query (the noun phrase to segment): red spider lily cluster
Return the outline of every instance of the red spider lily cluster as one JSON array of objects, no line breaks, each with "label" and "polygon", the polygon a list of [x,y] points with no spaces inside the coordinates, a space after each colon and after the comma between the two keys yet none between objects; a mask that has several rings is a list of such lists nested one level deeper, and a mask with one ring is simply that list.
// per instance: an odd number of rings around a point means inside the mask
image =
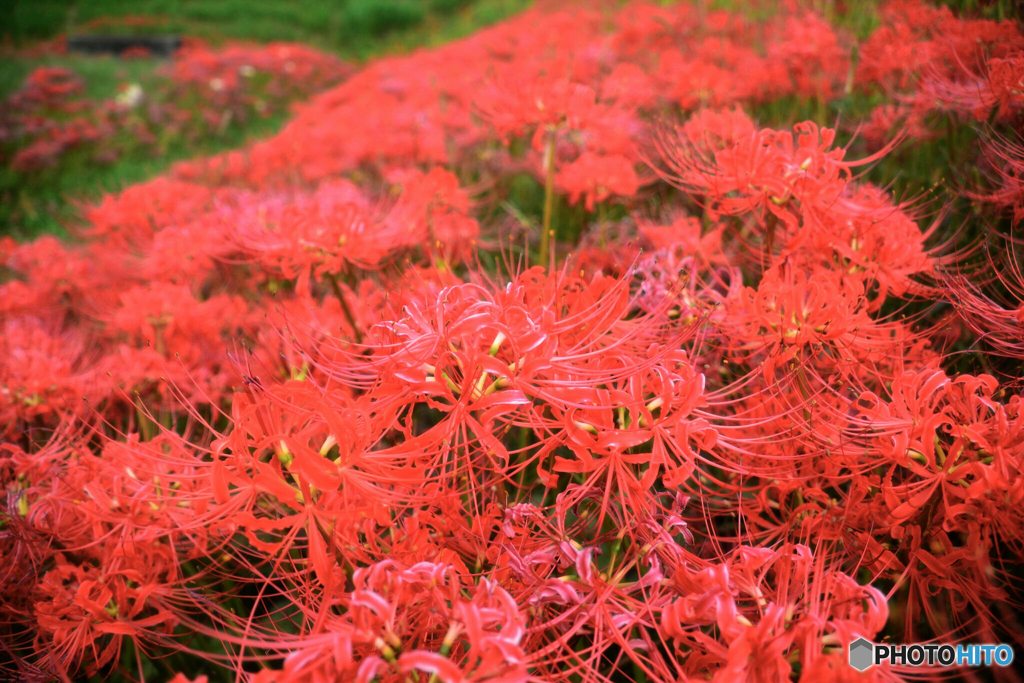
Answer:
[{"label": "red spider lily cluster", "polygon": [[84,83],[70,70],[57,67],[40,67],[31,73],[20,90],[8,98],[0,119],[0,138],[9,151],[16,149],[8,162],[12,169],[22,172],[36,170],[54,164],[67,150],[84,145],[95,145],[113,136],[116,129],[122,125],[119,108],[112,102],[96,107],[80,97],[84,90]]},{"label": "red spider lily cluster", "polygon": [[[21,89],[6,100],[0,114],[0,159],[18,173],[27,174],[58,166],[71,150],[84,150],[91,162],[114,162],[123,150],[140,146],[158,149],[172,138],[194,139],[221,134],[229,124],[275,113],[291,102],[323,90],[346,77],[350,68],[338,59],[302,45],[274,44],[265,46],[235,45],[214,49],[192,39],[178,53],[161,80],[147,92],[138,84],[125,84],[117,98],[98,102],[84,97],[84,82],[69,69],[57,67],[39,67],[29,75]],[[134,59],[148,55],[137,50],[123,56]]]},{"label": "red spider lily cluster", "polygon": [[882,11],[883,24],[861,47],[861,59],[856,72],[856,81],[861,87],[880,85],[895,99],[895,104],[882,104],[871,119],[873,136],[891,134],[893,124],[906,119],[914,137],[926,134],[921,128],[923,120],[934,112],[946,112],[979,120],[996,119],[1009,120],[1020,115],[1024,102],[1024,41],[1013,23],[959,19],[946,7],[934,7],[912,0],[889,3]]},{"label": "red spider lily cluster", "polygon": [[[694,5],[537,9],[446,47],[377,62],[306,105],[280,134],[248,149],[186,164],[91,207],[77,241],[0,242],[7,281],[0,288],[0,471],[6,494],[0,529],[0,638],[9,673],[27,681],[113,673],[140,680],[145,665],[186,680],[415,682],[895,680],[923,673],[880,665],[860,674],[847,665],[847,645],[858,638],[903,642],[1017,642],[1024,522],[1024,411],[1015,376],[959,373],[948,343],[967,337],[995,359],[1024,357],[1024,278],[1014,265],[987,280],[940,238],[947,225],[864,180],[860,170],[891,151],[857,158],[836,143],[835,131],[808,121],[783,130],[760,126],[743,109],[789,96],[828,100],[844,96],[852,72],[864,86],[896,79],[890,107],[939,73],[964,83],[959,67],[1023,41],[1016,25],[959,19],[915,2],[891,5],[853,68],[851,39],[805,5],[789,4],[760,20]],[[991,186],[974,197],[995,227],[1005,221],[991,205],[1017,202]],[[888,49],[901,32],[943,48],[905,55]],[[238,62],[202,52],[181,77],[210,84],[202,64]],[[540,190],[535,216],[511,203],[523,181]],[[902,314],[905,308],[952,303],[956,319]],[[571,236],[554,216],[575,205],[586,224]],[[975,104],[952,98],[943,105],[973,117]],[[1001,258],[1016,265],[1012,234]]]}]

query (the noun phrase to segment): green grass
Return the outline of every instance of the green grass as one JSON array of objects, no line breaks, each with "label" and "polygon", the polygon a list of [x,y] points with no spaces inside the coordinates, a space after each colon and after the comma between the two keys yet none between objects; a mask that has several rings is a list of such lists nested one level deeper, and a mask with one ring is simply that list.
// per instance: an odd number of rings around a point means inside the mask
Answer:
[{"label": "green grass", "polygon": [[[0,38],[21,46],[78,28],[90,20],[101,17],[158,16],[167,20],[157,28],[98,29],[121,32],[158,31],[200,36],[214,42],[229,39],[301,41],[357,61],[384,54],[407,51],[422,46],[432,46],[458,38],[527,8],[531,0],[190,0],[186,3],[167,0],[92,0],[83,3],[66,0],[15,1],[8,22],[0,24]],[[110,166],[90,162],[86,154],[69,153],[57,168],[22,176],[5,166],[0,167],[0,233],[26,239],[45,233],[66,234],[65,227],[78,219],[77,206],[160,174],[176,161],[220,152],[275,133],[288,118],[284,114],[265,119],[254,118],[245,125],[233,124],[220,138],[190,143],[172,141],[158,157],[145,148],[132,151]],[[16,91],[35,67],[57,66],[71,69],[86,81],[86,97],[101,100],[113,98],[123,82],[137,82],[147,91],[157,80],[158,59],[129,60],[71,55],[25,58],[0,56],[0,101]]]},{"label": "green grass", "polygon": [[[189,148],[183,144],[171,145],[167,159],[156,159],[144,153],[129,155],[112,165],[104,166],[89,162],[84,154],[69,153],[57,168],[22,175],[5,164],[0,165],[0,234],[8,234],[23,239],[46,233],[64,234],[64,225],[76,217],[76,202],[97,200],[106,191],[115,191],[163,171],[172,162],[199,153],[210,152],[241,141],[247,136],[237,128],[226,131],[225,137],[200,148]],[[0,99],[5,99],[18,89],[32,70],[41,66],[70,68],[85,81],[85,97],[105,101],[115,97],[122,82],[137,82],[147,91],[157,78],[156,68],[160,61],[151,59],[122,60],[111,57],[80,57],[69,55],[24,59],[9,57],[0,58]],[[278,121],[273,120],[257,124],[264,133],[272,132]]]},{"label": "green grass", "polygon": [[66,32],[89,30],[87,24],[94,19],[143,16],[162,19],[162,24],[145,27],[100,27],[97,32],[123,32],[182,33],[216,41],[230,39],[299,41],[355,59],[364,59],[395,47],[412,47],[430,41],[433,30],[440,29],[448,36],[462,34],[501,19],[529,4],[528,0],[90,0],[6,0],[11,5],[7,14],[9,19],[0,25],[0,39],[21,46]]},{"label": "green grass", "polygon": [[[273,134],[287,118],[284,114],[264,118],[254,117],[245,124],[229,126],[220,137],[189,143],[182,139],[167,140],[159,148],[163,153],[156,155],[152,149],[129,147],[119,160],[111,164],[97,164],[86,150],[73,150],[62,157],[58,167],[23,174],[15,171],[5,164],[0,165],[0,233],[26,239],[42,234],[66,234],[65,226],[78,218],[77,205],[83,202],[95,202],[108,192],[116,192],[130,185],[153,177],[164,171],[174,162],[199,155],[210,154],[240,146],[251,140]],[[156,68],[163,62],[153,59],[123,60],[112,57],[89,57],[66,55],[30,59],[0,58],[0,98],[6,98],[20,87],[28,73],[41,66],[70,68],[85,81],[85,96],[97,100],[107,100],[115,97],[121,83],[136,82],[147,92],[155,90],[159,77]]]},{"label": "green grass", "polygon": [[101,166],[91,162],[85,154],[69,153],[59,167],[42,171],[26,180],[7,168],[0,169],[0,234],[9,234],[18,239],[28,239],[43,234],[67,235],[65,227],[79,219],[77,204],[97,202],[106,193],[117,192],[131,185],[157,176],[175,162],[194,157],[200,154],[212,154],[242,146],[249,142],[273,134],[287,119],[285,113],[263,119],[254,119],[245,126],[231,126],[217,139],[205,141],[199,145],[190,145],[181,140],[171,141],[164,153],[155,156],[151,153],[137,153],[128,155],[111,165]]},{"label": "green grass", "polygon": [[8,57],[0,57],[0,98],[6,98],[20,88],[31,71],[40,66],[69,68],[85,81],[86,89],[85,96],[94,99],[110,99],[117,95],[119,85],[125,82],[135,82],[145,86],[147,82],[152,82],[155,78],[155,69],[164,62],[154,59],[145,59],[123,60],[112,57],[83,57],[71,55],[48,56],[31,59]]}]

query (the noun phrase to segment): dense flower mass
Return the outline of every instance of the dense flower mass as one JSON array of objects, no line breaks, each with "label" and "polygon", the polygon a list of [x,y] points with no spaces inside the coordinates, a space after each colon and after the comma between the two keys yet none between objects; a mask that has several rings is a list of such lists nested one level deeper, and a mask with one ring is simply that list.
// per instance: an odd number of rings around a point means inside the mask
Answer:
[{"label": "dense flower mass", "polygon": [[[127,680],[398,683],[911,680],[923,673],[910,667],[849,668],[846,649],[852,641],[1022,643],[1017,613],[1024,544],[1024,419],[1019,362],[1024,356],[1024,279],[1017,228],[1024,214],[1020,26],[965,18],[916,0],[884,4],[876,31],[856,49],[839,16],[817,14],[814,3],[752,3],[742,11],[709,10],[707,3],[542,6],[448,46],[377,61],[301,106],[281,134],[243,149],[189,162],[90,206],[73,239],[0,240],[0,552],[0,671],[22,681],[117,675]],[[304,47],[274,45],[261,49],[189,47],[172,68],[173,82],[228,112],[251,106],[250,69],[286,75],[266,86],[283,100],[335,78],[337,64]],[[864,175],[909,136],[919,143],[979,119],[989,122],[971,152],[974,173],[948,205],[902,197]],[[754,112],[786,99],[823,105],[860,93],[881,104],[862,123],[868,153],[856,154],[824,120],[764,126]],[[64,101],[82,87],[71,72],[39,70],[15,99],[20,113]],[[28,166],[48,159],[47,147],[14,161]],[[955,210],[974,222],[956,233]]]}]

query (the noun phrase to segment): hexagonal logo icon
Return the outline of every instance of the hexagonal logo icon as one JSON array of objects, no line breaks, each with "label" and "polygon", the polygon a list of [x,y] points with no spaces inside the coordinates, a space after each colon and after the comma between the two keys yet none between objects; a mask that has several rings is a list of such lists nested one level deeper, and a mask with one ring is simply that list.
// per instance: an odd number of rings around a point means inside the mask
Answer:
[{"label": "hexagonal logo icon", "polygon": [[873,665],[873,653],[874,647],[872,643],[863,638],[858,638],[849,645],[849,665],[859,671],[864,671]]}]

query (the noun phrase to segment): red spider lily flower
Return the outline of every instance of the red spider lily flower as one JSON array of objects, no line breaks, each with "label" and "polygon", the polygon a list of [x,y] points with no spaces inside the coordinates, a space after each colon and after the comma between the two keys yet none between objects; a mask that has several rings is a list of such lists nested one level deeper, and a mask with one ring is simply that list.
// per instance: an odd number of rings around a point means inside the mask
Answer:
[{"label": "red spider lily flower", "polygon": [[793,260],[807,258],[810,263],[832,261],[844,274],[844,278],[861,280],[873,295],[869,308],[873,313],[889,296],[901,296],[909,292],[923,292],[926,288],[920,282],[923,276],[930,276],[943,260],[925,248],[925,243],[935,230],[937,222],[923,232],[915,221],[914,210],[909,206],[895,205],[885,192],[869,184],[848,188],[835,211],[820,216],[820,221],[810,220],[782,249],[786,257]]},{"label": "red spider lily flower", "polygon": [[91,244],[83,249],[69,249],[54,238],[47,236],[13,249],[4,265],[11,271],[14,277],[0,286],[2,296],[1,311],[8,315],[22,315],[50,317],[58,321],[68,314],[91,313],[92,306],[108,298],[108,293],[102,291],[102,285],[107,278],[125,277],[125,265],[120,261],[117,254]]},{"label": "red spider lily flower", "polygon": [[341,181],[333,183],[324,183],[313,196],[285,196],[253,198],[240,202],[244,209],[225,207],[218,219],[235,223],[233,239],[237,249],[248,254],[277,277],[294,279],[308,272],[318,277],[326,273],[337,274],[346,273],[357,267],[368,269],[377,268],[393,250],[412,241],[374,220],[368,199],[351,183]]},{"label": "red spider lily flower", "polygon": [[[780,14],[757,24],[745,22],[741,17],[724,12],[715,12],[697,21],[692,14],[680,11],[673,24],[663,17],[661,30],[648,29],[651,35],[661,35],[666,29],[680,36],[673,45],[660,42],[650,53],[658,55],[657,77],[668,93],[686,109],[693,109],[703,105],[722,106],[742,101],[755,102],[796,93],[823,99],[838,91],[847,76],[847,54],[829,23],[809,12],[796,16]],[[766,56],[750,47],[759,43],[765,46]]]},{"label": "red spider lily flower", "polygon": [[724,226],[718,225],[705,232],[699,220],[690,216],[678,216],[668,225],[660,225],[657,221],[638,219],[639,231],[644,240],[657,250],[675,250],[680,257],[695,256],[707,263],[724,264],[724,257],[722,253],[722,232]]},{"label": "red spider lily flower", "polygon": [[523,80],[522,87],[499,89],[495,86],[491,97],[480,100],[477,105],[494,127],[499,136],[523,135],[527,130],[561,125],[569,121],[576,123],[576,128],[595,111],[595,92],[588,86],[563,79],[540,79],[531,77]]},{"label": "red spider lily flower", "polygon": [[839,38],[827,20],[812,13],[806,13],[785,18],[782,30],[786,39],[771,43],[768,52],[768,59],[773,62],[782,61],[792,82],[794,92],[805,97],[816,97],[823,100],[840,94],[849,70],[848,50],[840,44]]},{"label": "red spider lily flower", "polygon": [[569,271],[580,271],[585,279],[594,275],[609,275],[616,278],[625,276],[631,265],[635,262],[643,249],[637,239],[635,222],[629,218],[617,222],[598,221],[581,237],[574,251],[567,259]]},{"label": "red spider lily flower", "polygon": [[130,584],[149,581],[135,570],[99,578],[94,571],[59,562],[57,567],[46,574],[37,587],[36,618],[39,625],[36,647],[49,649],[52,658],[50,663],[57,671],[64,672],[74,669],[81,658],[87,662],[86,671],[95,671],[119,655],[123,636],[135,638],[155,626],[162,624],[165,633],[169,632],[177,620],[167,612],[144,616],[148,595],[160,590],[158,582],[137,589]]},{"label": "red spider lily flower", "polygon": [[386,222],[395,232],[406,234],[405,240],[412,245],[423,244],[427,251],[439,250],[450,259],[464,259],[479,235],[479,227],[475,219],[468,215],[470,202],[467,192],[461,188],[455,175],[439,167],[426,174],[413,170],[393,172],[388,179],[403,187],[403,194]]},{"label": "red spider lily flower", "polygon": [[730,70],[701,59],[689,60],[677,50],[668,50],[661,55],[662,73],[666,74],[666,79],[671,85],[673,97],[683,109],[691,110],[706,106],[717,107],[725,106],[742,100],[755,99],[756,90],[752,88],[759,88],[760,80],[741,78]]},{"label": "red spider lily flower", "polygon": [[785,265],[767,271],[756,292],[748,289],[734,302],[735,308],[730,314],[730,321],[750,326],[737,337],[748,341],[747,348],[766,349],[773,355],[783,350],[836,345],[843,350],[840,355],[860,355],[855,348],[862,343],[868,345],[879,342],[861,339],[861,328],[869,329],[873,326],[866,313],[864,293],[859,283],[844,280],[841,276],[827,271],[811,275]]},{"label": "red spider lily flower", "polygon": [[21,90],[12,97],[11,104],[15,106],[21,105],[46,106],[60,102],[72,95],[81,94],[84,90],[84,82],[70,70],[58,67],[39,67],[32,71],[26,79],[25,83]]},{"label": "red spider lily flower", "polygon": [[226,265],[237,259],[239,250],[233,238],[236,230],[241,231],[244,224],[233,224],[234,212],[219,210],[201,216],[193,220],[184,220],[172,230],[161,230],[154,235],[139,265],[140,270],[154,279],[182,285],[202,282],[215,273],[220,283],[232,278]]},{"label": "red spider lily flower", "polygon": [[995,104],[995,108],[1000,118],[1008,118],[1024,104],[1024,54],[1020,53],[1001,59],[996,57],[987,63],[988,79],[988,87]]},{"label": "red spider lily flower", "polygon": [[329,632],[310,634],[305,644],[287,656],[282,671],[263,671],[257,681],[332,680],[344,675],[367,681],[378,675],[385,680],[399,680],[414,671],[422,671],[448,683],[467,681],[498,680],[513,683],[526,681],[525,657],[518,645],[523,636],[522,618],[513,600],[504,590],[486,579],[463,597],[463,581],[448,567],[423,562],[406,568],[388,560],[354,573],[355,590],[345,595],[348,612],[344,618],[328,621]]},{"label": "red spider lily flower", "polygon": [[[876,509],[846,520],[863,534],[877,534],[879,541],[889,538],[898,540],[890,552],[868,542],[861,563],[910,587],[911,593],[934,590],[924,587],[932,583],[966,608],[988,614],[990,602],[1001,600],[1002,589],[988,577],[988,551],[994,534],[1015,536],[1016,511],[993,509],[988,502],[974,496],[986,486],[973,483],[995,471],[988,469],[985,445],[991,444],[985,433],[1007,445],[1006,438],[1019,430],[1015,399],[1008,413],[990,400],[997,383],[990,377],[962,377],[954,381],[935,370],[906,374],[893,382],[891,403],[869,394],[858,399],[860,434],[871,435],[865,446],[889,462],[881,475],[857,486],[877,485],[882,493],[869,499]],[[954,627],[930,612],[929,623],[940,634]],[[913,594],[915,609],[929,610],[927,597]],[[977,627],[983,631],[994,626],[988,616],[982,616]],[[1001,449],[999,459],[1021,457]],[[884,518],[889,521],[880,528],[872,521]],[[1016,487],[1004,478],[999,487]],[[912,633],[912,618],[907,619],[908,633]],[[975,513],[979,506],[987,512]]]},{"label": "red spider lily flower", "polygon": [[641,68],[634,63],[618,63],[602,82],[600,94],[602,100],[612,102],[629,109],[651,109],[657,104],[659,98],[654,80]]},{"label": "red spider lily flower", "polygon": [[560,168],[555,177],[556,186],[568,194],[570,203],[575,203],[584,196],[587,211],[593,211],[597,203],[603,202],[612,196],[633,197],[639,189],[640,181],[632,163],[628,158],[621,156],[607,156],[586,152],[572,162]]},{"label": "red spider lily flower", "polygon": [[186,286],[164,285],[147,288],[133,288],[121,294],[121,307],[109,316],[110,331],[113,335],[124,334],[131,345],[152,347],[158,354],[173,354],[185,359],[195,356],[189,352],[201,343],[216,344],[220,339],[224,323],[230,324],[244,317],[245,306],[241,300],[223,295],[199,302]]},{"label": "red spider lily flower", "polygon": [[994,172],[994,191],[976,190],[967,195],[976,201],[990,203],[1001,209],[1013,209],[1013,223],[1020,223],[1024,218],[1024,144],[1019,140],[1010,140],[992,136],[983,143],[983,153],[990,167]]},{"label": "red spider lily flower", "polygon": [[899,133],[911,140],[925,141],[937,137],[938,133],[930,129],[926,124],[923,113],[918,108],[903,104],[899,105],[883,104],[872,109],[867,120],[857,128],[857,132],[865,141],[871,149],[876,150],[882,149]]},{"label": "red spider lily flower", "polygon": [[692,145],[711,151],[731,147],[755,133],[757,129],[753,122],[740,108],[730,110],[702,109],[697,111],[682,124],[681,132]]},{"label": "red spider lily flower", "polygon": [[882,24],[860,48],[861,58],[857,68],[857,81],[862,84],[881,83],[904,88],[925,68],[953,73],[962,70],[964,66],[983,63],[986,54],[999,58],[1020,49],[1024,40],[1015,25],[1009,21],[1000,22],[957,18],[948,7],[933,7],[918,0],[902,0],[888,3],[882,13]]},{"label": "red spider lily flower", "polygon": [[934,76],[925,79],[921,84],[917,98],[937,109],[964,113],[981,122],[992,117],[996,120],[1010,121],[1020,110],[1024,102],[1024,54],[1015,54],[1003,59],[997,58],[989,59],[981,73],[977,75],[972,73],[954,79],[944,75]]},{"label": "red spider lily flower", "polygon": [[86,216],[90,224],[85,234],[91,237],[100,237],[119,243],[136,244],[141,240],[147,240],[157,231],[169,225],[198,217],[209,204],[213,193],[207,188],[196,184],[178,182],[164,178],[158,179],[132,187],[117,195],[106,196],[100,205],[88,210]]},{"label": "red spider lily flower", "polygon": [[673,44],[677,35],[695,27],[696,21],[695,13],[690,6],[668,7],[646,2],[639,2],[632,5],[626,10],[618,12],[615,17],[618,29],[613,37],[614,49],[630,59],[640,58],[659,48],[665,48]]},{"label": "red spider lily flower", "polygon": [[[729,556],[726,564],[711,566],[698,572],[681,569],[672,581],[683,597],[662,608],[661,631],[681,649],[691,647],[693,652],[683,659],[688,674],[714,674],[717,680],[776,680],[791,672],[788,653],[799,647],[801,664],[812,665],[822,656],[817,648],[805,652],[799,641],[811,634],[829,630],[828,640],[843,646],[857,637],[869,637],[883,627],[887,617],[886,603],[882,595],[869,587],[860,587],[847,576],[824,569],[805,546],[786,546],[775,552],[740,548]],[[762,572],[770,566],[777,570],[780,580],[774,585],[765,584]],[[720,642],[708,637],[699,627],[703,624],[718,624]],[[757,605],[751,609],[740,608],[744,604]]]},{"label": "red spider lily flower", "polygon": [[[588,211],[592,209],[595,202],[602,201],[612,194],[631,196],[638,190],[639,182],[629,159],[634,155],[631,134],[635,135],[637,126],[629,112],[620,104],[610,105],[597,101],[595,91],[588,86],[563,79],[542,77],[512,90],[493,87],[489,93],[477,101],[477,106],[502,138],[533,131],[533,149],[542,154],[538,171],[541,179],[558,170],[555,182],[564,191],[569,193],[573,204],[583,195],[587,196]],[[579,156],[568,164],[557,164],[564,146],[577,148]],[[570,157],[575,155],[569,150],[564,150]]]},{"label": "red spider lily flower", "polygon": [[685,135],[674,137],[664,130],[658,140],[658,147],[669,168],[664,178],[685,191],[704,198],[713,216],[754,214],[762,222],[772,215],[791,231],[799,226],[801,214],[819,215],[832,210],[851,180],[851,168],[870,162],[885,152],[856,162],[843,161],[844,150],[831,148],[835,131],[819,128],[811,121],[796,126],[796,137],[787,131],[762,130],[736,139],[735,143],[720,149],[709,148]]},{"label": "red spider lily flower", "polygon": [[644,309],[651,312],[666,312],[670,318],[677,318],[688,324],[699,320],[710,329],[726,324],[723,304],[741,296],[742,278],[739,269],[718,268],[710,270],[700,256],[688,256],[685,250],[678,246],[671,250],[662,250],[640,260],[634,269],[640,280],[637,303]]},{"label": "red spider lily flower", "polygon": [[1021,358],[1024,354],[1024,273],[1016,255],[1016,245],[1014,237],[1004,237],[1006,248],[988,252],[987,264],[992,275],[984,277],[980,272],[962,268],[959,264],[946,265],[938,272],[944,287],[945,293],[958,315],[979,341],[984,343],[991,353],[1009,358]]},{"label": "red spider lily flower", "polygon": [[95,351],[90,351],[89,342],[76,331],[60,331],[38,319],[20,318],[5,321],[0,336],[0,349],[3,353],[0,363],[0,433],[12,435],[36,418],[50,418],[65,414],[80,414],[89,409],[86,401],[98,401],[105,395],[101,386],[104,368]]}]

